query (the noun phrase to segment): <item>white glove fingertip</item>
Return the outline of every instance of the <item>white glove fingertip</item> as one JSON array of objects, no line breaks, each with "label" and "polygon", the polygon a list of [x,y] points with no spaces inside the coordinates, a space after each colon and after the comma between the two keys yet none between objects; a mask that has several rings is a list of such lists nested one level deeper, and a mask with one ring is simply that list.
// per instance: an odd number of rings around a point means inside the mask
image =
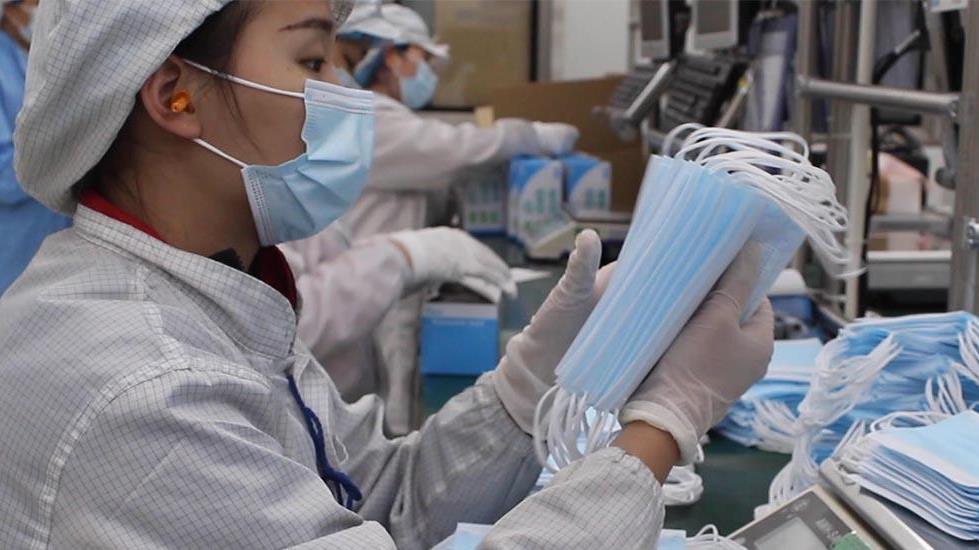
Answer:
[{"label": "white glove fingertip", "polygon": [[577,235],[575,241],[575,247],[572,253],[573,258],[569,256],[569,265],[573,262],[575,262],[597,272],[601,259],[602,249],[602,245],[600,237],[594,230],[589,228],[584,230]]}]

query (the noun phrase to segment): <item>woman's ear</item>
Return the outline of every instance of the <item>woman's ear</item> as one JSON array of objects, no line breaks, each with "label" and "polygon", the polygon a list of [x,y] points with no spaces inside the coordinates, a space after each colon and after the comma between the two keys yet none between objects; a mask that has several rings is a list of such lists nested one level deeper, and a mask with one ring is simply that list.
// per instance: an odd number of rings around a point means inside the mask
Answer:
[{"label": "woman's ear", "polygon": [[148,115],[158,126],[175,135],[188,139],[198,138],[201,134],[201,125],[195,109],[193,93],[188,90],[197,90],[198,87],[191,85],[197,75],[190,74],[195,70],[181,60],[171,56],[146,80],[139,92],[139,99]]},{"label": "woman's ear", "polygon": [[403,66],[406,61],[404,58],[402,53],[396,48],[388,48],[384,53],[384,67],[387,68],[390,73],[395,76],[400,77],[403,71]]}]

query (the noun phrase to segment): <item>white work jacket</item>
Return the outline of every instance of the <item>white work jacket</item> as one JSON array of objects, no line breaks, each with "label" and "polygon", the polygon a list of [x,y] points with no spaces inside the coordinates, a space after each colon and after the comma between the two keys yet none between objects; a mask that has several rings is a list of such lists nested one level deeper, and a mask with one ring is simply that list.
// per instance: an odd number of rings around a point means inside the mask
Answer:
[{"label": "white work jacket", "polygon": [[372,337],[384,316],[404,294],[411,274],[406,255],[387,237],[376,237],[352,244],[338,222],[318,234],[303,240],[282,244],[281,249],[292,269],[303,305],[298,322],[299,337],[328,372],[344,398],[350,400],[379,391],[380,374]]},{"label": "white work jacket", "polygon": [[[425,549],[447,536],[458,522],[494,523],[505,513],[485,548],[653,548],[662,521],[663,505],[659,485],[639,460],[614,449],[596,453],[566,469],[548,488],[516,505],[538,477],[530,437],[520,430],[501,404],[489,374],[429,418],[421,430],[393,440],[381,433],[382,405],[372,397],[344,404],[329,376],[297,339],[294,307],[279,292],[246,273],[204,257],[176,249],[128,225],[80,205],[71,228],[48,238],[23,275],[0,300],[0,548],[313,548],[362,549]],[[322,423],[326,461],[352,478],[365,496],[352,510],[342,507],[318,473],[313,441],[286,377],[291,374],[306,405]]]},{"label": "white work jacket", "polygon": [[343,217],[344,223],[355,240],[378,234],[410,229],[420,229],[428,225],[426,204],[432,193],[446,191],[454,176],[462,169],[505,160],[520,154],[541,154],[543,150],[531,123],[525,120],[504,119],[485,129],[471,123],[453,124],[432,118],[422,117],[398,101],[380,93],[375,93],[375,134],[374,155],[367,188],[353,208]]}]

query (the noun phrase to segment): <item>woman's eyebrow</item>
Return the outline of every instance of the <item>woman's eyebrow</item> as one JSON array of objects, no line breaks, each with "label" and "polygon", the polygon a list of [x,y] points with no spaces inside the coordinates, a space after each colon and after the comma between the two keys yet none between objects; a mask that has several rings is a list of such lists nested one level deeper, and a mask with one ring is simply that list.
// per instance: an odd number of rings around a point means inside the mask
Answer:
[{"label": "woman's eyebrow", "polygon": [[335,22],[331,19],[312,17],[302,21],[288,25],[278,30],[287,31],[303,29],[317,29],[332,34],[335,28]]}]

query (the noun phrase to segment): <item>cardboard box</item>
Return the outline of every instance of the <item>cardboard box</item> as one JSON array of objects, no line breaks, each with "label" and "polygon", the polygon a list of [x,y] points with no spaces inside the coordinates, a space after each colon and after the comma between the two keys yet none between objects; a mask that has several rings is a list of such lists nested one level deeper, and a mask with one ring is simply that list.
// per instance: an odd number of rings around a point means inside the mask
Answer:
[{"label": "cardboard box", "polygon": [[477,121],[484,124],[488,121],[512,117],[549,122],[563,122],[574,125],[582,133],[575,149],[595,156],[609,163],[612,175],[611,192],[611,206],[613,211],[629,213],[633,210],[645,169],[647,159],[643,155],[639,139],[624,142],[611,130],[607,118],[593,114],[594,107],[606,105],[614,90],[623,77],[618,77],[560,82],[532,83],[498,89],[491,94],[491,102],[477,113]]},{"label": "cardboard box", "polygon": [[512,159],[510,164],[508,208],[508,228],[517,241],[524,243],[531,242],[556,220],[563,219],[562,202],[563,170],[560,161],[544,157],[523,156]]},{"label": "cardboard box", "polygon": [[455,186],[460,207],[462,227],[473,235],[504,235],[507,229],[508,165],[504,164],[477,169],[468,170],[457,180]]},{"label": "cardboard box", "polygon": [[495,368],[499,359],[499,310],[498,306],[457,285],[443,285],[437,300],[426,303],[423,309],[421,320],[420,359],[420,370],[423,375],[477,375]]},{"label": "cardboard box", "polygon": [[567,209],[575,218],[584,219],[590,217],[600,217],[611,211],[610,199],[611,191],[611,168],[608,162],[590,155],[576,153],[559,158],[564,168],[564,201]]},{"label": "cardboard box", "polygon": [[432,103],[435,107],[470,107],[487,103],[493,89],[528,83],[531,78],[531,60],[534,56],[531,37],[533,7],[531,0],[440,0],[434,4],[434,32],[439,41],[449,44],[451,60],[445,70],[441,72],[439,85]]}]

